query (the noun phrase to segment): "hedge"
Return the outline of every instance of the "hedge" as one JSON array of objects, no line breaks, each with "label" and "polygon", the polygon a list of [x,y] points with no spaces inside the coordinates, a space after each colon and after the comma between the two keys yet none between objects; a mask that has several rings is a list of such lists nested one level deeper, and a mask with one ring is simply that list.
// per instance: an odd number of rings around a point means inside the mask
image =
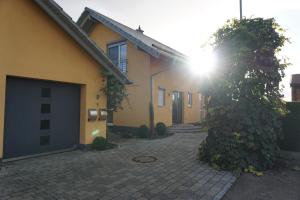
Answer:
[{"label": "hedge", "polygon": [[300,102],[287,102],[286,105],[288,112],[287,116],[283,119],[283,131],[283,140],[280,141],[280,148],[283,150],[300,152]]}]

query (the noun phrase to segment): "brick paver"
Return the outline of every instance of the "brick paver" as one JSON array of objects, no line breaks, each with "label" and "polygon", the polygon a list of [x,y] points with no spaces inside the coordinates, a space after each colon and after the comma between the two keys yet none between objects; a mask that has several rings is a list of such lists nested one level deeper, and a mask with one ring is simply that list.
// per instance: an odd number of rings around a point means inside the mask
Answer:
[{"label": "brick paver", "polygon": [[[197,151],[199,143],[205,138],[205,134],[201,133],[191,133],[187,134],[177,133],[169,138],[153,140],[130,140],[120,143],[120,147],[110,150],[100,152],[88,151],[76,151],[36,158],[19,161],[5,164],[0,176],[0,200],[19,199],[25,200],[28,199],[84,199],[91,200],[95,199],[108,200],[122,199],[135,200],[166,200],[170,199],[175,200],[201,199],[205,200],[210,199],[220,199],[229,188],[235,180],[234,176],[229,172],[219,171],[215,171],[206,164],[197,160]],[[157,157],[157,161],[153,163],[142,164],[133,162],[131,158],[141,155],[149,155]]]}]

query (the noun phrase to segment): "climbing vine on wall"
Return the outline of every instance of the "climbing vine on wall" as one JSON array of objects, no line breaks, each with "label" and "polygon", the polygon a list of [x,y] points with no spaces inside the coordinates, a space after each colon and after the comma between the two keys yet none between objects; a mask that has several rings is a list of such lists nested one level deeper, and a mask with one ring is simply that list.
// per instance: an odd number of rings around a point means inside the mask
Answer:
[{"label": "climbing vine on wall", "polygon": [[208,111],[206,123],[208,127],[208,136],[205,142],[201,146],[199,150],[200,159],[207,161],[214,166],[218,168],[233,170],[247,170],[249,167],[253,169],[260,170],[271,168],[274,164],[279,150],[277,142],[281,132],[281,119],[285,112],[285,105],[282,99],[280,82],[284,76],[284,70],[288,65],[287,60],[278,58],[278,54],[283,46],[289,40],[283,34],[284,30],[273,19],[251,18],[252,19],[233,20],[229,21],[214,34],[212,46],[218,58],[216,72],[202,87],[202,93],[209,97],[207,105]]},{"label": "climbing vine on wall", "polygon": [[118,111],[116,110],[123,109],[122,104],[123,100],[127,100],[128,102],[128,95],[127,90],[124,84],[120,83],[116,78],[112,77],[108,77],[105,86],[100,90],[107,96],[108,100],[108,104],[107,106],[109,110]]}]

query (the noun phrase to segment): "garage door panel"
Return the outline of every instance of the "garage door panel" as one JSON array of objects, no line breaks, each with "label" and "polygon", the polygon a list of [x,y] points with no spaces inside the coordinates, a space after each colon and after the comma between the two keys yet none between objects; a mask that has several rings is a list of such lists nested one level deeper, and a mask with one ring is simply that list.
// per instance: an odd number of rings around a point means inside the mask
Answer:
[{"label": "garage door panel", "polygon": [[33,80],[8,77],[7,80],[5,117],[4,158],[9,158],[29,155],[70,148],[79,143],[79,130],[80,86],[60,83]]}]

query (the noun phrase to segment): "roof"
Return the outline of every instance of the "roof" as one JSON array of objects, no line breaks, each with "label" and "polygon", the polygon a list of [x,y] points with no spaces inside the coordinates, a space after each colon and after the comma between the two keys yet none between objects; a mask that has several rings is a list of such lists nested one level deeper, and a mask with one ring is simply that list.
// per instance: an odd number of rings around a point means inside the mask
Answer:
[{"label": "roof", "polygon": [[294,86],[300,86],[300,74],[294,74],[292,75],[291,84],[289,85]]},{"label": "roof", "polygon": [[38,5],[60,26],[91,56],[105,69],[106,75],[111,75],[117,78],[121,83],[126,84],[131,83],[125,75],[120,71],[118,67],[116,67],[100,48],[91,40],[88,36],[72,19],[54,0],[34,0],[36,3]]},{"label": "roof", "polygon": [[156,58],[165,58],[173,61],[177,61],[186,62],[187,58],[185,55],[168,46],[163,44],[152,38],[145,35],[140,29],[136,30],[129,27],[116,21],[97,12],[91,9],[86,7],[84,11],[81,15],[77,22],[77,23],[85,32],[89,33],[95,24],[95,21],[103,24],[112,30],[118,33],[123,37],[128,40],[147,53]]}]

